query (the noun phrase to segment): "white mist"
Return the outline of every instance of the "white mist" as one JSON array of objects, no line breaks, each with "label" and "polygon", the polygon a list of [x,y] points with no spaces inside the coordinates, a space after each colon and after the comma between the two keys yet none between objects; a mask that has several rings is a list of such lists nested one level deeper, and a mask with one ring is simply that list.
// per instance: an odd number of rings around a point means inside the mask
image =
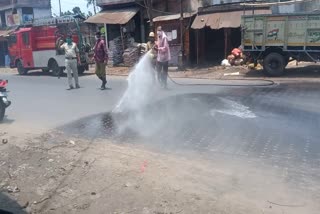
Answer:
[{"label": "white mist", "polygon": [[118,113],[123,112],[134,111],[138,111],[149,103],[151,102],[152,98],[155,93],[157,86],[155,79],[155,69],[152,64],[150,56],[150,52],[149,50],[135,66],[133,70],[128,77],[128,87],[120,101],[116,107],[113,112]]}]

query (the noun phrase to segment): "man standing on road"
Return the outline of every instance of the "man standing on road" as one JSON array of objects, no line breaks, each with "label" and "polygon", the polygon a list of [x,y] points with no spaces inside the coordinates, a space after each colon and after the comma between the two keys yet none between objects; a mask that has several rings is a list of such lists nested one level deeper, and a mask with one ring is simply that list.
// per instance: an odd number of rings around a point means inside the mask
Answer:
[{"label": "man standing on road", "polygon": [[156,64],[157,52],[155,49],[156,44],[155,43],[155,36],[154,32],[150,32],[149,35],[149,41],[147,43],[147,48],[146,50],[147,52],[151,50],[151,54],[150,52],[151,56],[150,56],[152,59],[152,63],[154,66],[154,68]]},{"label": "man standing on road", "polygon": [[155,45],[156,47],[155,40],[155,36],[154,32],[150,32],[149,35],[149,41],[147,42],[147,46],[146,50],[147,52],[150,51],[149,55],[150,55],[152,65],[153,69],[152,71],[153,73],[153,82],[155,82],[156,78],[159,79],[158,75],[157,77],[158,72],[156,72],[157,56],[157,51]]},{"label": "man standing on road", "polygon": [[156,47],[158,51],[157,60],[157,69],[159,80],[160,83],[163,88],[167,88],[168,67],[169,62],[171,58],[170,50],[169,45],[168,39],[161,27],[160,25],[157,29],[157,34],[158,38],[157,43],[157,47]]},{"label": "man standing on road", "polygon": [[98,78],[102,81],[101,90],[105,90],[106,88],[107,81],[106,78],[106,67],[108,60],[108,51],[106,46],[106,42],[101,37],[101,33],[99,32],[97,32],[95,37],[96,39],[96,43],[94,47],[94,57],[96,68],[95,67],[95,72]]},{"label": "man standing on road", "polygon": [[76,44],[72,40],[72,36],[71,34],[67,36],[66,41],[60,48],[64,50],[65,52],[65,68],[66,66],[68,81],[69,87],[68,91],[69,90],[75,89],[74,88],[72,81],[72,73],[75,81],[75,86],[77,89],[80,88],[78,77],[78,71],[77,66],[79,62],[80,64],[79,50]]}]

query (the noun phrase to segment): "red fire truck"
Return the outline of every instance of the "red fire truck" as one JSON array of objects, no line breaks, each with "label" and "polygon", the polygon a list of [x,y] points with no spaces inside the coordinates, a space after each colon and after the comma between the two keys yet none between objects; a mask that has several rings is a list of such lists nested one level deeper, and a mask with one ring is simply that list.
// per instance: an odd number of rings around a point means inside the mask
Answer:
[{"label": "red fire truck", "polygon": [[51,18],[50,19],[35,21],[27,27],[20,28],[9,37],[9,51],[11,63],[11,67],[17,67],[19,74],[23,75],[27,74],[29,70],[37,70],[42,69],[43,72],[47,72],[52,71],[53,75],[57,76],[61,74],[65,68],[65,59],[63,51],[59,49],[59,40],[64,40],[67,34],[72,33],[73,37],[73,41],[77,44],[80,51],[80,55],[81,63],[79,63],[78,70],[80,74],[89,69],[89,59],[88,55],[91,48],[83,42],[82,33],[80,32],[79,19],[72,16],[67,17]]}]

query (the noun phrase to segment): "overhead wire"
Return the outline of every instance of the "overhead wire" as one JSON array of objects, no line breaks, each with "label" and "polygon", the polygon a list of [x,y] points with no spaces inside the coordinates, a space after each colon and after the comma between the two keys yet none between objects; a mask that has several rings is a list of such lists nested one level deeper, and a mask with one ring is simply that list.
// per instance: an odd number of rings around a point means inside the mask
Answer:
[{"label": "overhead wire", "polygon": [[[174,15],[178,13],[176,13],[165,11],[159,10],[152,8],[151,7],[151,10],[157,12],[170,15]],[[138,2],[135,2],[136,4],[141,6],[147,9],[150,9],[149,7]]]},{"label": "overhead wire", "polygon": [[[275,82],[271,80],[267,80],[263,79],[264,80],[258,79],[242,79],[244,78],[236,79],[219,79],[218,81],[233,81],[257,82],[265,82],[265,84],[261,83],[255,84],[251,84],[247,83],[243,84],[238,84],[220,83],[203,83],[205,84],[199,83],[180,83],[176,81],[168,74],[168,77],[172,83],[173,83],[180,86],[209,86],[234,87],[246,87],[250,86],[255,87],[262,87],[271,86],[275,85]],[[218,80],[214,80],[216,81]]]}]

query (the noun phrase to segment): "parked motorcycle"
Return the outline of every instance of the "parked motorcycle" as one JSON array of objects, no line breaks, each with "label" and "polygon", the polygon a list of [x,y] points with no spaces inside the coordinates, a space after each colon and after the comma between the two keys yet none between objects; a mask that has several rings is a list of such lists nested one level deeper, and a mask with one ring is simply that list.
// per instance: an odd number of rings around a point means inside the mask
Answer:
[{"label": "parked motorcycle", "polygon": [[6,108],[10,106],[11,104],[11,100],[10,102],[7,98],[7,91],[6,87],[8,83],[8,81],[6,80],[1,80],[0,78],[0,121],[2,121],[5,115],[5,112]]}]

